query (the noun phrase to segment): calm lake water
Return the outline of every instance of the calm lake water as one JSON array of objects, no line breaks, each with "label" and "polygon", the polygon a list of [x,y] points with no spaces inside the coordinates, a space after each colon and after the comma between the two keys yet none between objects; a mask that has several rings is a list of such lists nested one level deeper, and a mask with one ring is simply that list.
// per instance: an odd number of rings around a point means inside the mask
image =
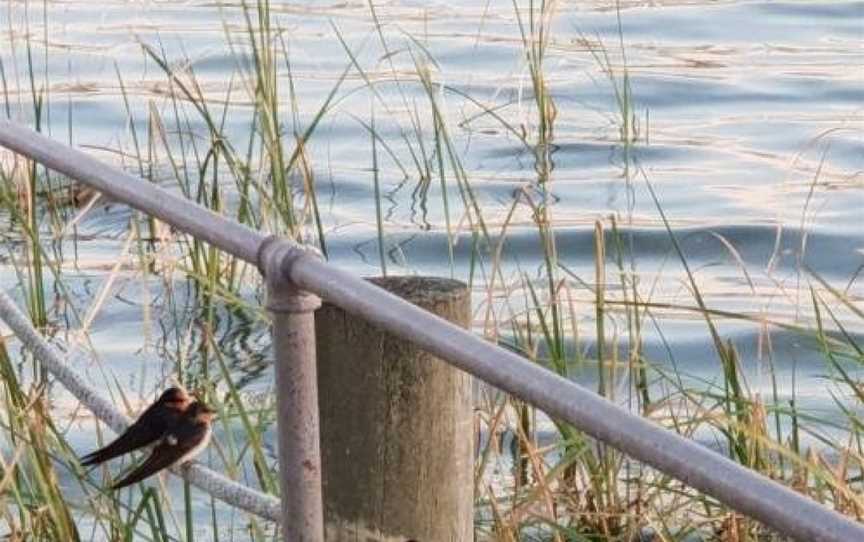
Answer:
[{"label": "calm lake water", "polygon": [[[674,367],[697,386],[716,381],[721,371],[704,320],[691,309],[696,303],[647,184],[652,186],[710,308],[749,316],[757,322],[718,317],[719,330],[738,347],[750,389],[772,397],[772,364],[780,401],[792,398],[826,420],[840,413],[822,353],[795,331],[758,322],[814,326],[810,287],[818,276],[861,306],[864,296],[864,48],[863,2],[621,1],[620,18],[613,2],[561,2],[551,19],[543,69],[556,110],[548,179],[541,188],[536,155],[488,111],[531,138],[537,133],[536,107],[518,19],[511,2],[387,2],[375,9],[389,48],[383,49],[367,2],[271,2],[291,68],[279,65],[285,132],[302,132],[313,120],[354,56],[365,77],[352,67],[307,148],[331,261],[364,276],[380,273],[371,124],[374,110],[387,272],[451,275],[468,281],[472,266],[472,237],[458,188],[447,165],[453,264],[436,160],[427,200],[418,196],[419,175],[402,135],[417,119],[428,142],[433,140],[432,110],[412,58],[425,61],[458,156],[494,239],[506,230],[503,271],[511,302],[524,308],[523,277],[542,279],[543,251],[530,204],[549,205],[562,278],[571,277],[574,320],[584,339],[571,347],[589,357],[593,354],[594,221],[615,217],[645,300],[674,307],[655,311],[644,330],[645,356],[659,367]],[[248,139],[250,111],[241,79],[245,25],[237,1],[40,2],[9,1],[0,10],[0,54],[9,109],[17,119],[32,119],[28,51],[38,90],[49,90],[43,130],[136,171],[129,113],[143,135],[152,110],[173,119],[166,75],[142,50],[142,43],[162,51],[175,68],[190,67],[219,116],[226,93],[233,88],[224,131],[242,147]],[[78,310],[85,314],[110,275],[115,279],[88,332],[100,364],[81,361],[78,368],[100,384],[125,386],[132,395],[148,400],[181,359],[195,363],[196,313],[182,274],[143,281],[135,268],[135,245],[125,245],[131,212],[119,205],[98,205],[80,220],[77,243],[63,242],[63,275]],[[264,323],[223,316],[217,339],[248,393],[266,395],[271,389],[269,341]],[[627,149],[621,142],[622,115],[615,94],[623,90],[625,71],[632,91],[633,139]],[[851,336],[864,343],[864,322],[829,295],[824,297]],[[477,329],[482,332],[486,308],[483,272],[475,271]],[[92,423],[75,423],[71,440],[83,450],[92,445]],[[593,387],[597,366],[573,367],[573,377]],[[4,252],[0,280],[10,290],[18,279]],[[608,332],[627,342],[624,316],[612,314]],[[153,165],[158,179],[172,177],[164,152]],[[187,104],[185,130],[205,131]],[[230,206],[239,198],[227,176],[223,190]],[[508,313],[500,299],[496,307],[504,330]],[[126,256],[128,261],[114,277],[110,267]],[[618,284],[617,273],[610,268],[608,281]]]}]

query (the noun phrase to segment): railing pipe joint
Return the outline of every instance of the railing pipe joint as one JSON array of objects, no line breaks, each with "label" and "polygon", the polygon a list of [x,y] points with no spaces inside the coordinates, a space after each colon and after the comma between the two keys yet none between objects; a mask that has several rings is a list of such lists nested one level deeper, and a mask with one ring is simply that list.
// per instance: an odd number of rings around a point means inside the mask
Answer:
[{"label": "railing pipe joint", "polygon": [[277,235],[270,235],[261,242],[257,252],[256,261],[259,271],[268,281],[279,280],[291,281],[291,271],[294,265],[299,259],[307,257],[323,260],[321,253],[313,247],[300,244]]}]

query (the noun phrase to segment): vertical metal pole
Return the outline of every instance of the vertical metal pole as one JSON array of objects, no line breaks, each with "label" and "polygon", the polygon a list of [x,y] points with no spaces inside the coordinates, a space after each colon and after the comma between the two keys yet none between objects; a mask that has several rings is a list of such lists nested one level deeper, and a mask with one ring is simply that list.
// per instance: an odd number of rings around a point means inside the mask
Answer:
[{"label": "vertical metal pole", "polygon": [[274,345],[277,407],[278,446],[281,486],[282,520],[283,540],[290,542],[324,542],[321,479],[320,442],[315,342],[314,313],[321,303],[318,297],[298,289],[288,279],[284,271],[290,263],[292,252],[302,252],[283,243],[266,241],[259,253],[259,265],[267,280],[268,294],[267,307],[273,318],[272,336]]}]

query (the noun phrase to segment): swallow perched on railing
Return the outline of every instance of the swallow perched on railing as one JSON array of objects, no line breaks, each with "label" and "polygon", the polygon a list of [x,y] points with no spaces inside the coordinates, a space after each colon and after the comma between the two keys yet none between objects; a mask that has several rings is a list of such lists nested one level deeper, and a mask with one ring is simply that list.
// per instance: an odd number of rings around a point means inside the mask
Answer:
[{"label": "swallow perched on railing", "polygon": [[132,425],[115,440],[103,448],[95,451],[83,457],[81,462],[83,466],[95,465],[154,443],[164,436],[166,432],[173,428],[184,414],[193,400],[184,389],[176,387],[170,387],[157,400],[144,411]]},{"label": "swallow perched on railing", "polygon": [[155,444],[150,456],[130,473],[111,487],[118,489],[142,480],[163,469],[189,460],[206,447],[209,442],[211,434],[211,421],[215,412],[201,402],[193,399],[182,388],[169,388],[151,405],[142,414],[126,431],[110,444],[83,457],[82,465],[86,466],[100,463],[149,445]]},{"label": "swallow perched on railing", "polygon": [[119,489],[140,481],[166,468],[189,461],[202,451],[209,443],[212,433],[211,422],[215,412],[202,402],[196,401],[191,403],[175,425],[169,429],[154,448],[149,457],[124,478],[112,485],[112,489]]}]

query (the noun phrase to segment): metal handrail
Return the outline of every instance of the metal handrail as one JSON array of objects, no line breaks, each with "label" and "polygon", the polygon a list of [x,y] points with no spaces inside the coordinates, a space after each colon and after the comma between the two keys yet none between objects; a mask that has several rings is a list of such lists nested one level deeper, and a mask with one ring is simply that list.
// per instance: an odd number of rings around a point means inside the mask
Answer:
[{"label": "metal handrail", "polygon": [[[600,396],[532,362],[488,342],[324,261],[295,243],[284,240],[270,241],[262,234],[212,212],[12,122],[0,121],[0,144],[170,224],[268,272],[268,283],[289,281],[299,291],[310,292],[402,338],[407,339],[461,369],[541,409],[551,415],[697,489],[795,540],[845,542],[864,539],[864,526],[698,444],[631,413]],[[283,492],[283,513],[288,504]]]}]

